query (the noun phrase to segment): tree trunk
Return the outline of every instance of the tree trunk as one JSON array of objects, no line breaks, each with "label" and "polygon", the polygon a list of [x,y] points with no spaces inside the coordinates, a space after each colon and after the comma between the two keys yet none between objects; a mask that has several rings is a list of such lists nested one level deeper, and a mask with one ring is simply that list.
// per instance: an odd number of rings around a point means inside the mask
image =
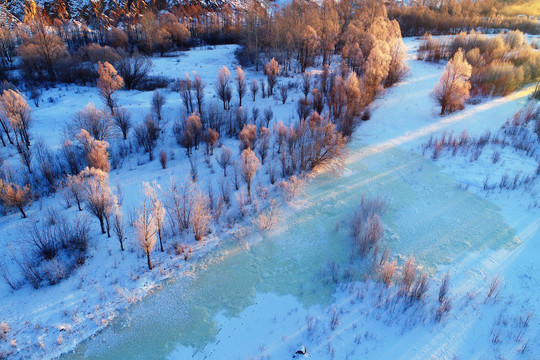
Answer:
[{"label": "tree trunk", "polygon": [[107,235],[109,239],[111,237],[110,230],[110,225],[108,217],[105,217],[106,225]]},{"label": "tree trunk", "polygon": [[161,228],[158,229],[158,233],[160,244],[160,248],[161,252],[164,252],[164,249],[162,239]]},{"label": "tree trunk", "polygon": [[148,251],[146,252],[147,256],[147,261],[149,270],[152,270],[152,265],[150,256],[150,252]]},{"label": "tree trunk", "polygon": [[100,216],[99,218],[102,234],[105,234],[106,232],[104,220],[103,216]]},{"label": "tree trunk", "polygon": [[27,218],[27,217],[24,210],[22,206],[20,207],[19,208],[19,209],[21,213],[23,218]]}]

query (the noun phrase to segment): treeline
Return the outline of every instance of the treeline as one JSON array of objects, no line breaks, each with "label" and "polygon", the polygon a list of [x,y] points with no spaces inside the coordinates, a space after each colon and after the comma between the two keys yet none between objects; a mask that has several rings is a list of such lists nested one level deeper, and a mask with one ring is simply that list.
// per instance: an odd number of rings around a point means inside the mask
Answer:
[{"label": "treeline", "polygon": [[481,28],[485,30],[493,29],[516,30],[532,34],[540,34],[540,23],[536,19],[508,17],[501,14],[501,9],[505,6],[500,2],[490,0],[472,1],[468,0],[462,1],[447,0],[443,1],[426,0],[421,2],[414,2],[409,6],[403,6],[400,1],[388,5],[388,12],[390,19],[394,19],[399,22],[403,36],[420,36],[427,32],[438,35],[443,34],[456,34],[462,31],[469,31]]},{"label": "treeline", "polygon": [[426,35],[418,49],[418,59],[430,61],[438,61],[442,59],[450,59],[461,49],[462,57],[473,69],[469,74],[472,91],[470,95],[474,98],[479,96],[506,95],[527,84],[533,83],[540,78],[540,55],[526,40],[525,36],[519,31],[513,31],[508,33],[495,36],[488,36],[473,32],[468,34],[463,32],[451,38],[436,38]]}]

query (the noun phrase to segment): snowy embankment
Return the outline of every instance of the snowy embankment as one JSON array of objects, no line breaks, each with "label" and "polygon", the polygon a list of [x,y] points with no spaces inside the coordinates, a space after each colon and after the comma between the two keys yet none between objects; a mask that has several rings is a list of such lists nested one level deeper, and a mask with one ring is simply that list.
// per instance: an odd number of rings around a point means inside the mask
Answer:
[{"label": "snowy embankment", "polygon": [[[160,286],[161,282],[189,271],[194,262],[219,245],[220,240],[238,231],[239,225],[222,223],[213,227],[213,233],[203,242],[195,242],[192,234],[165,239],[166,252],[155,251],[152,256],[156,266],[153,271],[147,271],[146,262],[134,239],[133,228],[127,233],[126,250],[122,253],[117,239],[100,235],[98,222],[87,212],[77,212],[76,207],[66,208],[63,194],[60,190],[53,196],[41,199],[27,208],[28,219],[21,219],[20,214],[13,212],[0,218],[0,246],[6,250],[0,260],[14,279],[19,277],[19,271],[10,254],[17,254],[22,246],[20,235],[31,222],[46,222],[63,217],[70,219],[76,216],[89,217],[91,237],[86,263],[72,272],[70,277],[53,286],[43,286],[36,290],[27,284],[13,291],[6,282],[0,280],[0,322],[9,326],[5,339],[0,339],[0,355],[5,354],[11,358],[25,358],[44,359],[54,357],[73,348],[80,342],[98,331],[129,306]],[[126,160],[110,173],[110,184],[122,203],[125,219],[131,223],[142,196],[142,182],[157,182],[164,190],[170,186],[172,177],[180,182],[190,176],[190,162],[182,148],[176,142],[172,133],[172,124],[182,117],[185,107],[179,94],[164,88],[163,93],[167,100],[163,110],[164,135],[154,153],[155,158],[163,148],[168,154],[167,168],[163,170],[158,160],[148,161],[148,154],[141,152],[130,153]],[[102,103],[96,88],[61,85],[43,92],[38,108],[32,103],[34,122],[30,131],[34,142],[41,139],[46,145],[56,149],[60,148],[65,138],[64,131],[66,125],[90,102],[101,108]],[[219,102],[214,94],[213,83],[220,68],[225,64],[233,73],[236,66],[234,53],[237,45],[200,48],[178,53],[176,57],[153,58],[152,74],[182,80],[185,73],[198,72],[207,84],[205,102],[210,104]],[[135,125],[139,124],[150,111],[152,92],[119,91],[119,105],[131,111]],[[211,181],[216,194],[221,170],[213,158],[206,164],[202,145],[192,158],[198,170],[200,186],[205,189]],[[276,117],[286,122],[294,112],[291,106],[272,98],[261,99],[259,94],[257,104],[262,110],[272,105]],[[9,147],[4,154],[10,169],[16,173],[22,168],[17,151]],[[192,249],[189,260],[175,254],[175,243],[185,244]],[[225,138],[219,142],[230,148],[235,156],[239,151],[238,141]],[[260,173],[253,185],[269,186],[268,176]],[[246,78],[262,80],[262,74],[246,71]],[[244,100],[246,110],[252,107],[253,101],[246,96]],[[111,143],[111,151],[115,151],[116,143]]]}]

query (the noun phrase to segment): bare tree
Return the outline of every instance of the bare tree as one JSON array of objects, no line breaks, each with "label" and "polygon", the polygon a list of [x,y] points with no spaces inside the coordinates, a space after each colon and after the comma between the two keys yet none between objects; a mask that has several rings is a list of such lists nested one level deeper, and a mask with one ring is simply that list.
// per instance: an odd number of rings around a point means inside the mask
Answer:
[{"label": "bare tree", "polygon": [[[9,123],[15,134],[17,143],[22,142],[28,149],[30,145],[29,131],[32,121],[31,110],[23,96],[18,92],[9,89],[3,91],[3,93],[0,97],[0,117],[8,119]],[[11,140],[7,128],[3,123],[4,130],[8,136],[8,140]]]},{"label": "bare tree", "polygon": [[23,218],[26,218],[26,214],[24,208],[32,202],[32,195],[31,190],[29,185],[22,186],[22,187],[14,183],[10,183],[5,181],[0,178],[0,202],[4,208],[8,209],[11,208],[17,208],[21,213]]},{"label": "bare tree", "polygon": [[148,182],[143,182],[144,192],[145,195],[148,199],[154,219],[156,231],[157,231],[159,239],[161,252],[164,252],[163,241],[163,230],[164,222],[166,211],[163,203],[158,197],[158,193],[161,189],[159,185],[157,185],[155,181],[151,186]]},{"label": "bare tree", "polygon": [[167,153],[163,148],[160,153],[159,159],[163,169],[166,169],[167,165],[167,161],[168,161],[167,157]]},{"label": "bare tree", "polygon": [[72,138],[77,136],[82,128],[83,129],[88,132],[91,137],[100,141],[109,139],[115,136],[114,124],[109,114],[96,108],[93,103],[88,103],[84,109],[76,113],[72,123],[68,125],[67,130],[69,134]]},{"label": "bare tree", "polygon": [[57,76],[55,71],[57,63],[68,54],[64,41],[53,32],[49,31],[49,26],[44,15],[37,13],[36,19],[32,23],[30,27],[31,36],[25,36],[23,45],[19,47],[18,52],[23,60],[23,64],[37,64],[39,72],[42,68],[48,73],[49,77],[52,81],[56,81]]},{"label": "bare tree", "polygon": [[285,104],[287,100],[288,96],[288,87],[284,84],[283,83],[280,87],[280,95],[282,103],[283,104]]},{"label": "bare tree", "polygon": [[158,126],[162,119],[162,109],[165,104],[166,104],[166,100],[165,96],[163,96],[159,90],[155,90],[157,91],[154,91],[151,103],[151,110],[153,114],[155,114],[156,117],[158,121]]},{"label": "bare tree", "polygon": [[228,103],[230,100],[231,90],[229,84],[230,75],[230,71],[224,66],[218,71],[218,79],[214,85],[216,93],[223,103],[224,111],[229,109]]},{"label": "bare tree", "polygon": [[82,206],[84,199],[84,180],[79,176],[74,176],[68,175],[65,186],[66,188],[66,195],[72,198],[77,204],[79,211],[83,211]]},{"label": "bare tree", "polygon": [[208,127],[204,135],[204,139],[206,144],[206,150],[208,154],[213,155],[214,148],[219,138],[219,133]]},{"label": "bare tree", "polygon": [[135,137],[139,146],[142,146],[145,151],[149,154],[150,161],[154,160],[153,159],[153,151],[156,146],[159,137],[160,131],[159,127],[150,116],[146,116],[145,121],[134,128],[135,133]]},{"label": "bare tree", "polygon": [[259,89],[259,84],[257,80],[258,79],[253,79],[251,83],[250,84],[250,89],[252,96],[252,100],[255,101],[256,99],[256,94],[258,93]]},{"label": "bare tree", "polygon": [[97,81],[97,85],[99,93],[102,98],[104,102],[109,108],[113,115],[116,106],[117,100],[114,93],[121,89],[124,85],[124,81],[122,77],[117,74],[117,70],[110,63],[106,62],[103,63],[99,62],[98,67],[98,71],[99,77]]},{"label": "bare tree", "polygon": [[306,100],[310,92],[311,86],[311,79],[312,75],[310,73],[306,72],[305,71],[302,75],[302,91],[305,97]]},{"label": "bare tree", "polygon": [[198,145],[200,141],[203,136],[201,120],[197,113],[193,113],[182,121],[175,124],[173,131],[177,140],[178,144],[186,148],[187,154],[189,156],[191,156],[193,146],[198,150]]},{"label": "bare tree", "polygon": [[223,145],[222,144],[220,154],[216,159],[217,163],[223,168],[224,173],[224,177],[226,177],[227,171],[227,167],[232,164],[232,151]]},{"label": "bare tree", "polygon": [[253,178],[256,174],[260,166],[260,162],[254,152],[250,148],[244,149],[241,154],[241,174],[243,179],[246,183],[248,192],[248,197],[251,197],[251,183]]},{"label": "bare tree", "polygon": [[238,66],[236,70],[236,79],[235,77],[236,84],[236,88],[239,99],[239,105],[241,108],[242,104],[242,100],[247,90],[247,86],[244,72],[240,66]]},{"label": "bare tree", "polygon": [[136,88],[143,82],[150,72],[152,68],[152,62],[146,58],[136,54],[135,56],[126,58],[117,63],[116,66],[118,73],[123,79],[125,84],[126,89],[130,90]]},{"label": "bare tree", "polygon": [[277,78],[280,72],[280,67],[277,61],[273,58],[264,66],[266,77],[267,75],[268,89],[268,94],[269,96],[273,95],[273,93],[277,80]]},{"label": "bare tree", "polygon": [[239,137],[241,144],[241,150],[248,149],[254,149],[257,139],[257,129],[256,125],[252,124],[245,124],[239,135]]},{"label": "bare tree", "polygon": [[116,236],[120,243],[121,251],[125,251],[124,246],[125,229],[124,225],[123,214],[120,206],[116,197],[115,197],[113,201],[114,204],[113,209],[113,230]]},{"label": "bare tree", "polygon": [[153,215],[152,206],[145,193],[142,200],[142,204],[138,211],[138,217],[135,223],[135,226],[137,234],[138,246],[145,252],[147,259],[147,264],[150,271],[153,267],[151,259],[151,255],[156,243],[156,232],[157,232],[155,219]]},{"label": "bare tree", "polygon": [[101,170],[94,168],[87,168],[79,174],[79,176],[83,182],[83,196],[87,209],[99,220],[102,234],[106,234],[105,219],[106,213],[111,209],[112,195],[108,180],[108,174]]},{"label": "bare tree", "polygon": [[99,169],[107,173],[110,171],[108,144],[106,141],[97,140],[91,137],[89,133],[82,128],[77,138],[83,146],[85,150],[85,156],[89,167]]},{"label": "bare tree", "polygon": [[194,72],[194,78],[193,87],[195,91],[195,96],[197,103],[198,108],[198,112],[200,116],[203,116],[203,108],[205,92],[206,83],[203,81],[200,75]]},{"label": "bare tree", "polygon": [[189,113],[193,113],[194,111],[193,107],[192,88],[192,81],[190,78],[188,73],[185,73],[184,81],[180,81],[179,86],[179,90],[187,112]]},{"label": "bare tree", "polygon": [[192,230],[196,241],[201,241],[207,233],[212,219],[210,210],[209,205],[209,197],[198,189],[195,193],[192,210],[191,223]]},{"label": "bare tree", "polygon": [[259,156],[261,159],[262,164],[264,165],[265,158],[267,157],[269,146],[270,148],[270,142],[271,134],[270,130],[266,127],[261,127],[259,130],[259,139],[257,148],[257,152]]},{"label": "bare tree", "polygon": [[460,48],[448,63],[438,83],[435,87],[432,93],[432,96],[441,107],[441,115],[445,114],[446,111],[450,112],[462,109],[465,101],[469,98],[470,83],[469,80],[472,72],[472,68],[464,58]]},{"label": "bare tree", "polygon": [[271,108],[268,108],[264,110],[264,117],[265,119],[266,127],[269,128],[269,124],[273,117],[273,112]]},{"label": "bare tree", "polygon": [[117,126],[122,133],[123,139],[127,141],[127,137],[128,133],[132,126],[132,115],[126,108],[122,107],[116,109],[113,117],[115,125]]},{"label": "bare tree", "polygon": [[188,229],[191,223],[192,209],[194,201],[195,191],[195,184],[188,178],[181,183],[177,183],[171,178],[171,185],[167,192],[165,204],[168,216],[170,219],[172,233],[182,232]]}]

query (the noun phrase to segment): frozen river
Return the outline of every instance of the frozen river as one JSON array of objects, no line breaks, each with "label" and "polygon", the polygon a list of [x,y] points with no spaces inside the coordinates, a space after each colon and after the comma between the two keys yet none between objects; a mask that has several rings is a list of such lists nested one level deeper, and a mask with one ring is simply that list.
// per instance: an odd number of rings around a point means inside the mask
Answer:
[{"label": "frozen river", "polygon": [[[235,354],[240,358],[246,358],[240,345],[246,342],[242,328],[255,330],[259,326],[274,328],[277,332],[282,326],[280,316],[299,307],[326,306],[332,303],[336,284],[329,279],[329,264],[334,263],[344,269],[350,266],[351,243],[346,223],[363,194],[385,196],[390,207],[382,220],[385,226],[385,242],[394,254],[403,258],[412,253],[420,264],[432,272],[440,264],[448,264],[461,259],[471,251],[488,248],[494,249],[515,244],[514,234],[493,204],[459,188],[453,180],[430,161],[416,154],[393,147],[369,147],[353,139],[350,145],[349,158],[343,175],[323,174],[309,182],[299,206],[286,210],[277,229],[266,232],[252,230],[245,240],[230,238],[197,264],[194,271],[169,284],[129,309],[103,331],[84,343],[65,358],[134,359],[188,358],[205,359],[224,359],[220,346],[226,349],[238,344]],[[284,302],[272,304],[266,310],[275,321],[262,325],[242,312],[257,302],[265,294],[274,294]],[[239,329],[228,329],[227,345],[221,344],[220,332],[240,316],[244,319]],[[361,278],[361,271],[353,267],[357,279]]]}]

